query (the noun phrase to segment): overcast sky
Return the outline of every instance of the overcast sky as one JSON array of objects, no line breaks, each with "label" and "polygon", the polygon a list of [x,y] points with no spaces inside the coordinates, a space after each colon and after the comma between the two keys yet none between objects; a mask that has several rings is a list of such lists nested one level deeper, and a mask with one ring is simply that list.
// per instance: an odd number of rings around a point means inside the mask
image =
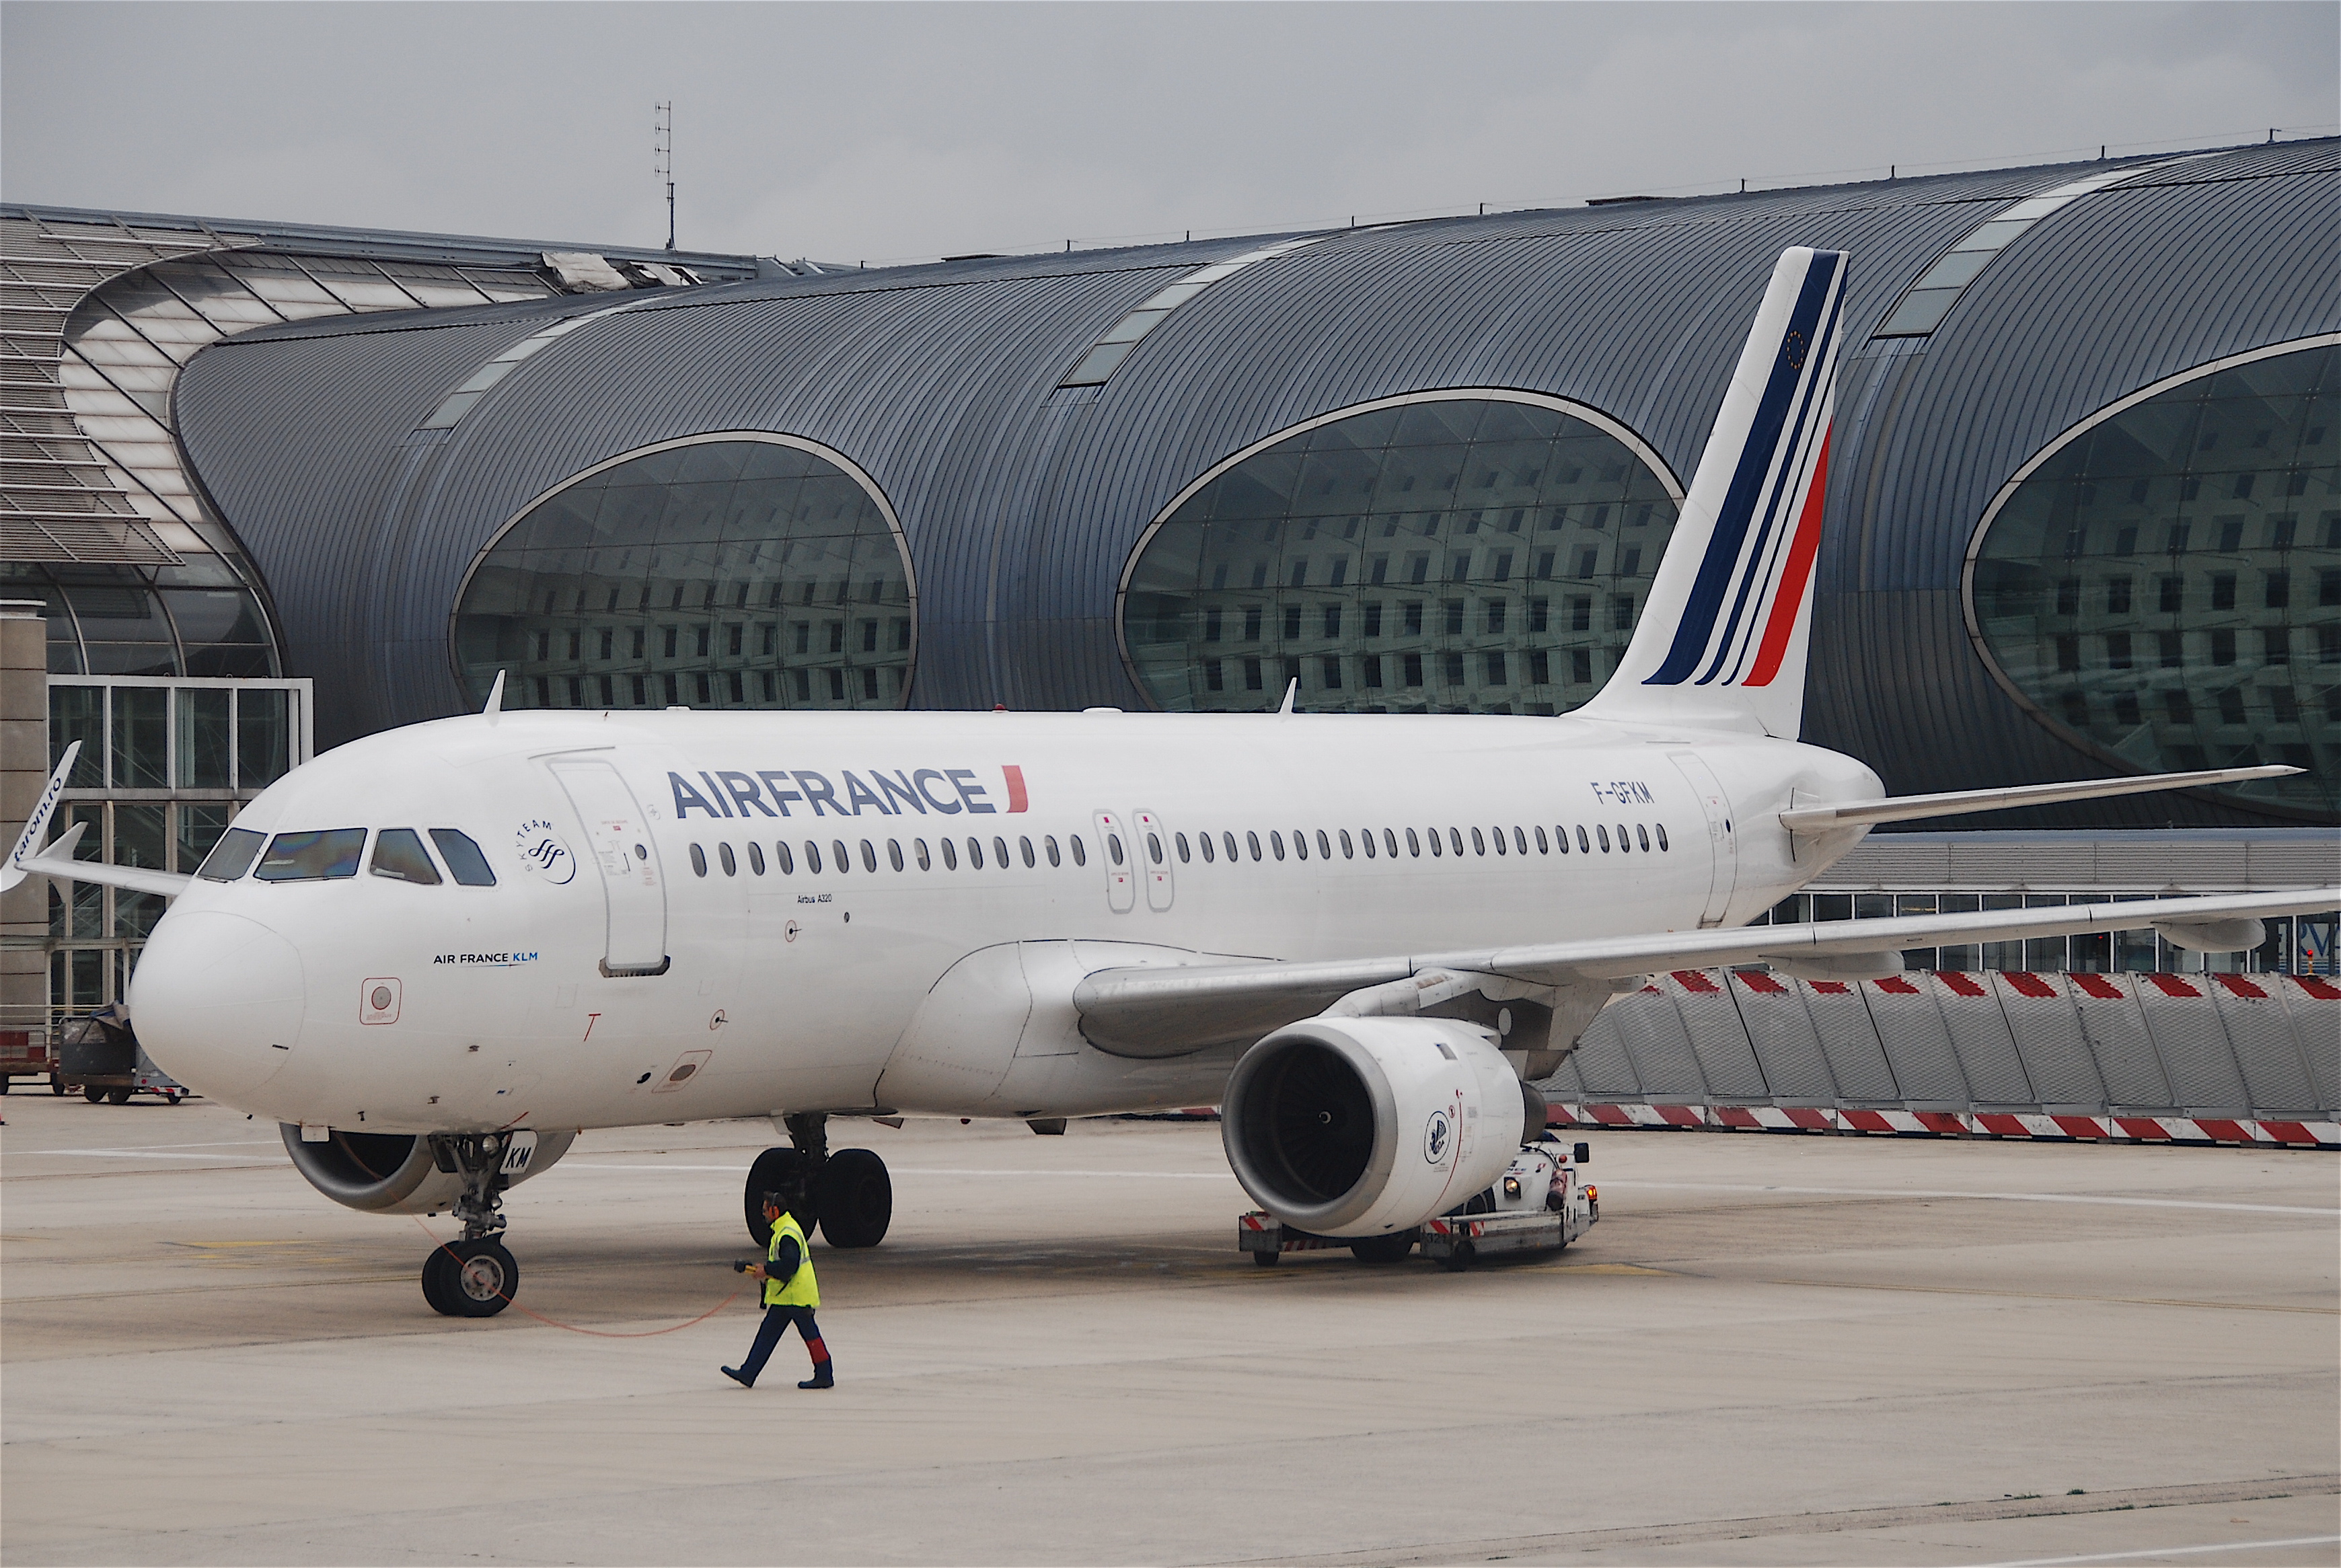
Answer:
[{"label": "overcast sky", "polygon": [[666,222],[651,147],[653,102],[673,100],[682,246],[853,262],[1315,226],[1349,219],[1581,202],[1589,196],[1813,183],[1928,170],[2258,140],[2268,130],[2333,134],[2341,113],[2341,7],[2331,4],[1707,4],[856,5],[6,4],[0,5],[0,196],[32,203],[623,244],[662,244]]}]

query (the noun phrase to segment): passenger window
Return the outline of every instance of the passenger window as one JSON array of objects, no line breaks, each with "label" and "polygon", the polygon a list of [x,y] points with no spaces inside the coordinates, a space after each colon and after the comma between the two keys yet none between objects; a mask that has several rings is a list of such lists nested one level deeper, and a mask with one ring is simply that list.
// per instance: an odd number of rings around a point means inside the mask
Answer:
[{"label": "passenger window", "polygon": [[[1339,830],[1339,836],[1344,859],[1355,859],[1352,839],[1349,829]],[[1330,859],[1330,850],[1326,857]]]},{"label": "passenger window", "polygon": [[968,862],[971,869],[980,870],[985,865],[980,839],[971,836],[965,842]]},{"label": "passenger window", "polygon": [[1597,824],[1597,833],[1599,847],[1602,853],[1609,853],[1611,847],[1607,825]]},{"label": "passenger window", "polygon": [[737,873],[737,861],[732,847],[727,844],[719,845],[718,855],[724,875],[734,876]]},{"label": "passenger window", "polygon": [[1617,836],[1619,853],[1629,853],[1632,849],[1627,824],[1621,823],[1617,825]]},{"label": "passenger window", "polygon": [[442,880],[417,833],[410,828],[393,828],[378,833],[369,864],[370,874],[426,885],[438,885]]},{"label": "passenger window", "polygon": [[1578,824],[1575,829],[1576,843],[1579,852],[1584,854],[1591,853],[1589,842],[1586,828],[1581,824]]},{"label": "passenger window", "polygon": [[1174,845],[1181,864],[1190,863],[1191,857],[1189,841],[1184,832],[1174,834]]},{"label": "passenger window", "polygon": [[1360,830],[1360,837],[1365,856],[1370,859],[1376,858],[1377,847],[1374,829]]},{"label": "passenger window", "polygon": [[[483,854],[474,841],[459,830],[442,828],[429,829],[429,836],[455,882],[464,886],[494,886],[496,878]],[[641,848],[637,845],[637,858],[645,858]]]},{"label": "passenger window", "polygon": [[1248,830],[1246,836],[1246,842],[1249,848],[1251,860],[1256,863],[1262,861],[1263,854],[1261,845],[1256,832]]},{"label": "passenger window", "polygon": [[939,841],[946,870],[956,870],[958,866],[957,850],[954,842],[947,837]]},{"label": "passenger window", "polygon": [[707,862],[702,846],[695,843],[690,845],[689,853],[691,864],[695,874],[703,878],[707,874]]},{"label": "passenger window", "polygon": [[[1292,837],[1292,844],[1295,855],[1300,859],[1305,861],[1309,856],[1308,838],[1304,830],[1296,830]],[[1277,835],[1272,833],[1271,837],[1272,843]]]},{"label": "passenger window", "polygon": [[1659,847],[1661,852],[1666,852],[1670,848],[1666,831],[1662,824],[1656,825],[1656,833]]},{"label": "passenger window", "polygon": [[366,829],[355,828],[277,834],[254,874],[259,880],[277,882],[339,879],[354,876],[366,837]]},{"label": "passenger window", "polygon": [[1487,854],[1487,848],[1481,830],[1476,824],[1471,832],[1474,854],[1483,856]]},{"label": "passenger window", "polygon": [[1315,836],[1320,857],[1330,860],[1331,854],[1330,842],[1325,831],[1316,830]]},{"label": "passenger window", "polygon": [[1239,854],[1237,842],[1233,834],[1223,830],[1221,837],[1226,858],[1232,864],[1239,861]]},{"label": "passenger window", "polygon": [[1431,853],[1435,856],[1444,855],[1444,843],[1439,830],[1432,828],[1426,831]]},{"label": "passenger window", "polygon": [[1396,838],[1393,831],[1386,828],[1382,832],[1384,847],[1389,858],[1396,859],[1398,854]]},{"label": "passenger window", "polygon": [[995,836],[993,843],[994,859],[996,864],[1002,869],[1008,869],[1010,865],[1010,856],[1004,837]]},{"label": "passenger window", "polygon": [[793,874],[794,866],[792,853],[784,841],[775,843],[775,850],[779,869],[784,874]]},{"label": "passenger window", "polygon": [[1202,858],[1206,864],[1215,863],[1216,857],[1214,838],[1211,833],[1206,831],[1198,834],[1198,843]]},{"label": "passenger window", "polygon": [[266,840],[264,834],[247,830],[229,828],[203,862],[196,874],[199,877],[216,882],[231,882],[242,876],[250,866]]},{"label": "passenger window", "polygon": [[1545,828],[1539,824],[1535,830],[1535,840],[1539,854],[1549,854],[1550,852]]},{"label": "passenger window", "polygon": [[1516,852],[1523,856],[1528,853],[1526,837],[1523,831],[1516,824],[1512,830],[1513,839]]},{"label": "passenger window", "polygon": [[1085,866],[1087,863],[1085,843],[1079,834],[1069,834],[1068,844],[1075,866]]},{"label": "passenger window", "polygon": [[913,851],[918,866],[923,872],[931,870],[932,864],[930,850],[927,843],[922,837],[913,840]]},{"label": "passenger window", "polygon": [[1052,867],[1061,867],[1061,854],[1057,840],[1051,835],[1044,835],[1043,844],[1048,860]]},{"label": "passenger window", "polygon": [[1163,848],[1159,834],[1150,831],[1146,836],[1149,857],[1151,863],[1159,865],[1164,863],[1164,854]]},{"label": "passenger window", "polygon": [[1416,830],[1410,827],[1406,832],[1406,839],[1410,857],[1420,858],[1421,852],[1420,841]]},{"label": "passenger window", "polygon": [[1036,868],[1037,864],[1035,849],[1029,836],[1020,836],[1019,845],[1021,857],[1027,869]]},{"label": "passenger window", "polygon": [[859,844],[862,861],[866,872],[874,874],[877,868],[877,856],[872,841],[862,840]]},{"label": "passenger window", "polygon": [[1636,834],[1639,849],[1644,853],[1649,853],[1650,842],[1647,827],[1642,824],[1636,824]]},{"label": "passenger window", "polygon": [[804,845],[806,865],[810,874],[817,875],[821,874],[823,868],[820,849],[816,842],[807,840]]},{"label": "passenger window", "polygon": [[906,862],[902,849],[898,840],[890,839],[888,846],[889,860],[892,870],[898,873],[904,871]]},{"label": "passenger window", "polygon": [[1463,854],[1460,832],[1451,826],[1448,831],[1454,854],[1459,857]]},{"label": "passenger window", "polygon": [[752,840],[747,846],[747,853],[752,874],[762,877],[766,873],[766,862],[761,844]]},{"label": "passenger window", "polygon": [[831,860],[835,872],[840,874],[850,873],[852,862],[851,853],[843,841],[832,841]]},{"label": "passenger window", "polygon": [[1104,840],[1111,864],[1119,865],[1124,863],[1124,854],[1121,843],[1118,835],[1110,833],[1104,835]]}]

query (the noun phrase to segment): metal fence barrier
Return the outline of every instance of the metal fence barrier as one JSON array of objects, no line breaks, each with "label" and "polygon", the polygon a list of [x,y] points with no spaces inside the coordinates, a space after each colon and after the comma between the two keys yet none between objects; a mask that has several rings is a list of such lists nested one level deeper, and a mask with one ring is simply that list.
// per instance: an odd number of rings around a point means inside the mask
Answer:
[{"label": "metal fence barrier", "polygon": [[2318,976],[2260,974],[1918,972],[1872,983],[1805,982],[1758,971],[1674,971],[1607,1007],[1556,1074],[1539,1084],[1561,1124],[1952,1134],[2341,1146],[2341,986]]}]

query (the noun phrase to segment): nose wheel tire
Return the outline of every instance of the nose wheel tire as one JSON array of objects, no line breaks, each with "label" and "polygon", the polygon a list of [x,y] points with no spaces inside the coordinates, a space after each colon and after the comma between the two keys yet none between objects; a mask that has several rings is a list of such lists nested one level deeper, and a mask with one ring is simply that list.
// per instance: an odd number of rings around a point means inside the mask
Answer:
[{"label": "nose wheel tire", "polygon": [[820,1182],[822,1235],[830,1245],[841,1248],[864,1248],[878,1245],[890,1226],[892,1199],[891,1179],[882,1158],[868,1149],[842,1149],[832,1154],[822,1169]]},{"label": "nose wheel tire", "polygon": [[513,1256],[497,1239],[486,1238],[473,1241],[451,1243],[434,1249],[426,1259],[421,1277],[425,1301],[441,1314],[456,1317],[483,1318],[494,1315],[509,1305],[517,1287],[519,1270]]}]

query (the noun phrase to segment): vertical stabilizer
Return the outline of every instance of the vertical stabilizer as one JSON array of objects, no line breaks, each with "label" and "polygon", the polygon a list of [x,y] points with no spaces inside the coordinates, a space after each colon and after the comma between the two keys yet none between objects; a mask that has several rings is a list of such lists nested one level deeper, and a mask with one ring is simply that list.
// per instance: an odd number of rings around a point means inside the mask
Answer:
[{"label": "vertical stabilizer", "polygon": [[1797,737],[1801,721],[1814,570],[1819,542],[1839,325],[1848,257],[1842,253],[1792,246],[1780,256],[1718,413],[1626,657],[1599,694],[1580,711],[1588,716],[1656,722]]}]

